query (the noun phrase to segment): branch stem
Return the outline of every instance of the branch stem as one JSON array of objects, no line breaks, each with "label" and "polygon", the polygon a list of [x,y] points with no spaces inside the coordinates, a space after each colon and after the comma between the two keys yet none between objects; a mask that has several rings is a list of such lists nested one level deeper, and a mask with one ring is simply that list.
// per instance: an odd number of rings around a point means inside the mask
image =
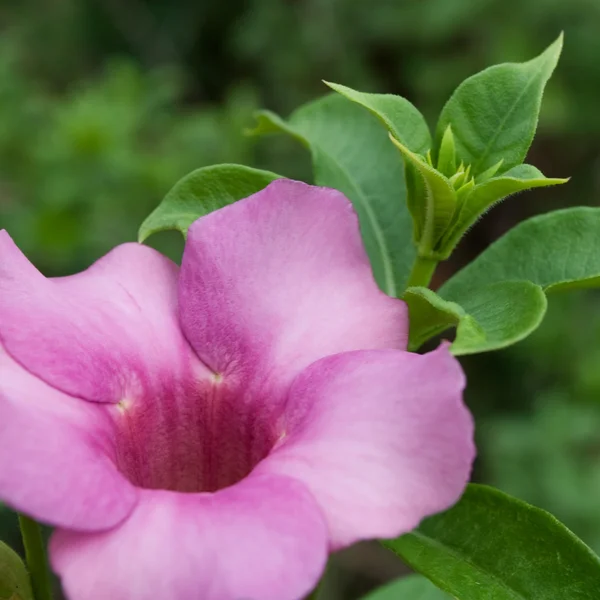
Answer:
[{"label": "branch stem", "polygon": [[409,276],[407,287],[414,287],[419,286],[428,288],[438,263],[436,260],[419,256],[416,257],[412,270]]}]

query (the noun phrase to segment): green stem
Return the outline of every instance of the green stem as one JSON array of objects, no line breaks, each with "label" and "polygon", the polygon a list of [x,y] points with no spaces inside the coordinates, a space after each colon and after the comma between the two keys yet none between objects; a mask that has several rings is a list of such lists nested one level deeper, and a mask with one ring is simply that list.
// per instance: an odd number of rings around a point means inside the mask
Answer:
[{"label": "green stem", "polygon": [[19,521],[25,552],[27,566],[29,571],[35,600],[52,600],[52,591],[44,542],[40,526],[36,521],[24,515],[19,514]]},{"label": "green stem", "polygon": [[417,286],[428,287],[438,263],[436,260],[419,256],[417,256],[408,280],[407,287],[415,287]]}]

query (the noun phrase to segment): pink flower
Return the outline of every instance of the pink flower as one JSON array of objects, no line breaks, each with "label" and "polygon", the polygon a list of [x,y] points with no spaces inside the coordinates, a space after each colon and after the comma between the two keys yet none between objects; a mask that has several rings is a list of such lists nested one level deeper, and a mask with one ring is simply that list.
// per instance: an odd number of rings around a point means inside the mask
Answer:
[{"label": "pink flower", "polygon": [[424,356],[406,352],[408,319],[405,304],[382,294],[375,285],[360,238],[357,220],[349,202],[337,191],[280,179],[258,194],[197,220],[190,229],[181,269],[150,248],[133,243],[119,246],[82,274],[47,280],[27,261],[3,230],[0,234],[0,498],[13,507],[56,527],[50,546],[52,564],[71,600],[296,600],[308,593],[318,580],[329,552],[361,539],[396,536],[415,527],[423,517],[454,504],[466,484],[474,454],[471,417],[461,401],[465,376],[445,346]]}]

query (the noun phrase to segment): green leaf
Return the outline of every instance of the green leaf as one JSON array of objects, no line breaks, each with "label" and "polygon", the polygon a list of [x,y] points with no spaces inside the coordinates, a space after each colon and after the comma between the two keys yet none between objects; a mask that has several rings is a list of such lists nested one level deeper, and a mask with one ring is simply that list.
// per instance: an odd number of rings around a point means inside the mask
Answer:
[{"label": "green leaf", "polygon": [[438,171],[432,167],[420,156],[412,152],[399,141],[390,135],[391,140],[401,153],[407,164],[421,176],[424,192],[417,192],[423,200],[421,205],[414,202],[411,206],[412,210],[419,212],[418,222],[423,224],[419,237],[419,255],[425,257],[441,258],[436,255],[437,243],[442,237],[453,218],[457,204],[456,192],[448,179]]},{"label": "green leaf", "polygon": [[495,176],[500,170],[505,160],[502,159],[496,163],[482,173],[477,176],[477,183],[480,184]]},{"label": "green leaf", "polygon": [[359,216],[364,243],[372,265],[375,277],[382,290],[392,296],[400,295],[404,290],[415,254],[415,249],[412,243],[412,223],[406,204],[406,190],[402,165],[384,130],[371,114],[337,94],[331,94],[301,107],[293,113],[287,122],[269,112],[259,112],[257,128],[251,133],[258,134],[278,132],[287,134],[311,150],[315,183],[339,189],[351,200]]},{"label": "green leaf", "polygon": [[463,200],[459,215],[456,224],[450,231],[442,243],[444,247],[454,248],[460,239],[471,226],[478,220],[480,216],[498,202],[515,193],[530,189],[566,183],[569,179],[547,178],[534,166],[523,164],[512,168],[500,176],[490,178],[482,183],[475,186]]},{"label": "green leaf", "polygon": [[479,485],[469,485],[461,501],[448,511],[425,520],[416,531],[384,544],[412,567],[459,600],[595,600],[600,589],[600,559],[580,540],[550,514],[491,488]]},{"label": "green leaf", "polygon": [[8,546],[0,541],[0,600],[33,600],[33,596],[28,573],[22,559]]},{"label": "green leaf", "polygon": [[410,326],[409,351],[415,351],[427,340],[451,327],[457,327],[457,336],[473,340],[485,341],[485,333],[480,324],[458,304],[445,300],[428,288],[420,287],[409,287],[403,297],[408,306]]},{"label": "green leaf", "polygon": [[[257,136],[273,134],[285,133],[310,150],[310,142],[292,126],[290,126],[287,122],[274,112],[267,110],[261,110],[254,113],[256,120],[255,127],[246,129],[245,134],[252,136]],[[302,111],[302,107],[297,110],[295,114],[299,111]],[[314,102],[320,102],[318,100]]]},{"label": "green leaf", "polygon": [[363,600],[450,600],[449,596],[443,592],[427,579],[419,575],[409,575],[381,587],[364,597]]},{"label": "green leaf", "polygon": [[[414,222],[414,239],[418,242],[419,254],[426,257],[437,256],[436,246],[453,217],[456,204],[456,195],[452,186],[446,177],[427,162],[423,155],[430,152],[431,144],[431,136],[423,116],[411,103],[402,97],[389,94],[375,94],[363,93],[335,83],[325,82],[331,88],[346,98],[365,108],[378,118],[388,130],[392,141],[400,150],[406,166],[406,180],[408,192],[407,203]],[[451,167],[455,160],[451,128],[446,139],[444,161],[445,167]]]},{"label": "green leaf", "polygon": [[457,355],[494,350],[516,343],[534,331],[542,321],[546,308],[545,294],[562,289],[600,287],[600,208],[578,207],[552,212],[532,218],[516,226],[442,286],[437,294],[417,288],[409,288],[405,296],[411,312],[411,347],[415,349],[428,339],[450,327],[458,327],[452,350]]},{"label": "green leaf", "polygon": [[509,63],[493,66],[465,80],[456,90],[442,110],[435,135],[439,143],[448,126],[452,125],[459,159],[472,166],[474,177],[504,158],[503,168],[507,170],[523,162],[535,134],[544,88],[556,66],[562,49],[563,39],[562,35],[537,58],[524,63]]},{"label": "green leaf", "polygon": [[223,164],[197,169],[180,180],[169,192],[158,206],[141,225],[138,236],[140,243],[156,232],[168,230],[178,230],[185,236],[190,225],[200,217],[264,189],[267,185],[280,176],[273,173],[235,164]]},{"label": "green leaf", "polygon": [[444,133],[441,141],[437,164],[437,170],[448,177],[452,177],[457,172],[456,157],[456,149],[451,125],[448,125]]},{"label": "green leaf", "polygon": [[446,294],[444,299],[460,304],[467,314],[471,316],[481,328],[486,336],[483,340],[471,334],[472,326],[461,328],[462,320],[458,327],[456,338],[451,348],[454,355],[463,355],[495,350],[510,346],[530,335],[541,323],[546,313],[547,303],[545,295],[540,287],[528,281],[501,281],[479,288],[467,296]]},{"label": "green leaf", "polygon": [[406,197],[407,207],[413,220],[413,239],[418,246],[426,227],[427,213],[426,208],[428,204],[425,200],[426,194],[425,181],[417,168],[410,161],[404,160],[404,171],[406,187]]},{"label": "green leaf", "polygon": [[456,296],[448,295],[443,297],[425,288],[409,288],[404,297],[409,309],[411,327],[409,345],[410,349],[415,350],[427,340],[451,327],[457,327],[456,336],[450,350],[456,355],[464,355],[500,349],[516,343],[529,335],[539,326],[546,312],[547,302],[545,295],[539,286],[527,281],[502,281],[474,289],[469,294]]},{"label": "green leaf", "polygon": [[552,212],[526,220],[515,227],[488,248],[472,262],[450,279],[439,291],[443,297],[460,303],[475,290],[492,283],[510,280],[526,280],[538,285],[547,292],[563,289],[596,287],[600,285],[600,208],[590,207],[577,207]]},{"label": "green leaf", "polygon": [[343,96],[368,110],[383,122],[387,129],[405,146],[415,153],[424,154],[431,148],[431,137],[429,129],[423,116],[414,105],[404,98],[400,96],[389,94],[381,94],[363,93],[342,85],[325,81],[326,85]]}]

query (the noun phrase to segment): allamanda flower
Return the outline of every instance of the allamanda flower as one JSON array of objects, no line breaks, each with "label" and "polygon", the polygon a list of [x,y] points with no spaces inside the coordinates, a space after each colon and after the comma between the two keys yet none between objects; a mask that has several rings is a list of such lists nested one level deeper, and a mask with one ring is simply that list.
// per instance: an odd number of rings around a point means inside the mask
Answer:
[{"label": "allamanda flower", "polygon": [[408,324],[405,304],[382,294],[375,285],[350,203],[337,191],[280,179],[258,194],[197,220],[190,228],[181,268],[150,248],[136,244],[120,245],[82,274],[47,280],[27,261],[4,230],[0,234],[0,500],[56,528],[50,543],[51,562],[70,600],[299,600],[316,584],[330,552],[361,539],[397,536],[414,528],[423,517],[454,504],[466,484],[474,454],[471,417],[462,402],[463,373],[445,346],[423,356],[406,352]]}]

